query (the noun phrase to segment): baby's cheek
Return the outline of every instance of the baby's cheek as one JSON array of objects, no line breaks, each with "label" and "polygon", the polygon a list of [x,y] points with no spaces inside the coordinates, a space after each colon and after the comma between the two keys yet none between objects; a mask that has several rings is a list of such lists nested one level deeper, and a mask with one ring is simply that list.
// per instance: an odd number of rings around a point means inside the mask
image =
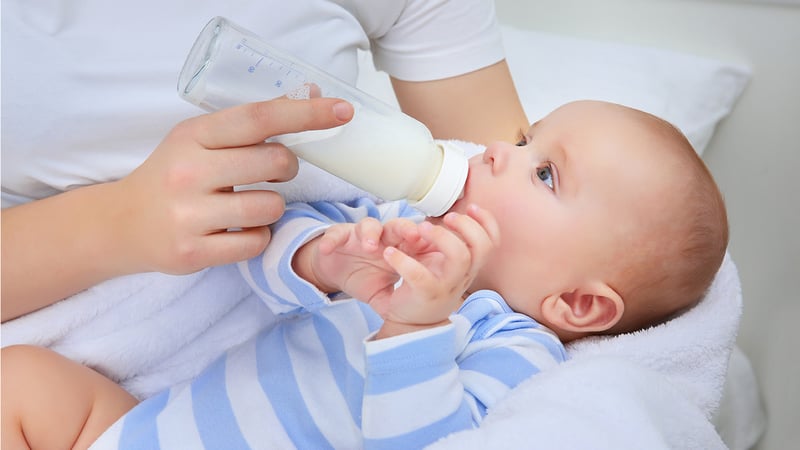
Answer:
[{"label": "baby's cheek", "polygon": [[523,205],[523,202],[513,194],[501,199],[492,199],[485,207],[491,211],[495,216],[496,220],[502,225],[516,223],[519,218],[528,215],[530,207],[530,205]]}]

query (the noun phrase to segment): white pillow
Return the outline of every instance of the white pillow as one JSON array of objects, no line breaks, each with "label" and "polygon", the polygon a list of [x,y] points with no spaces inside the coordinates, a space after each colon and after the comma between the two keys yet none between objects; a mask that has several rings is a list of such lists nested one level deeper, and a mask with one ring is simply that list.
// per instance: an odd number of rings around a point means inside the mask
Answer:
[{"label": "white pillow", "polygon": [[[648,47],[591,40],[535,31],[518,29],[503,25],[502,29],[508,62],[524,108],[530,120],[535,121],[559,106],[572,100],[585,99],[606,100],[643,110],[667,120],[683,131],[701,155],[713,134],[716,124],[728,114],[750,78],[750,71],[745,67],[683,53]],[[397,104],[386,74],[375,72],[369,54],[364,53],[359,61],[361,65],[358,86],[392,104]]]}]

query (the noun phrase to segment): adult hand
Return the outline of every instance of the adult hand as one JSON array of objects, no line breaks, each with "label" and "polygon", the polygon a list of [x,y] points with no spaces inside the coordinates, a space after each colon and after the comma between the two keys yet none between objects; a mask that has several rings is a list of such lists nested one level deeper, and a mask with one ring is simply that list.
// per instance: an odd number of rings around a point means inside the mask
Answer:
[{"label": "adult hand", "polygon": [[[316,98],[308,100],[282,99],[243,105],[186,120],[173,129],[143,164],[122,180],[80,188],[55,196],[4,210],[2,216],[2,317],[4,321],[47,305],[112,277],[146,271],[182,274],[255,256],[268,244],[270,236],[267,226],[283,213],[283,201],[277,193],[263,191],[234,192],[232,186],[260,181],[283,181],[293,177],[297,169],[297,158],[280,144],[263,142],[267,137],[290,132],[329,128],[346,123],[353,116],[352,106],[340,99]],[[30,277],[33,272],[43,277]],[[227,230],[242,227],[242,231]]]},{"label": "adult hand", "polygon": [[349,104],[331,99],[317,99],[309,101],[279,99],[273,101],[243,105],[190,119],[176,126],[142,165],[118,183],[126,198],[120,231],[129,245],[127,252],[137,264],[135,271],[150,270],[177,274],[188,273],[210,266],[234,262],[252,257],[263,251],[270,239],[269,226],[283,214],[284,202],[280,195],[272,191],[259,190],[233,191],[234,186],[266,181],[277,182],[290,180],[297,174],[298,158],[281,144],[263,142],[269,137],[280,134],[341,125],[352,117],[352,109]]}]

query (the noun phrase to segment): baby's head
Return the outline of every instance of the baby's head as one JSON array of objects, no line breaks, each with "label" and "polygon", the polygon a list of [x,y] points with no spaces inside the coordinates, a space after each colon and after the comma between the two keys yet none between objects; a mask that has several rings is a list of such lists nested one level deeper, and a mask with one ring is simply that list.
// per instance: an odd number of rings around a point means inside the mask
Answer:
[{"label": "baby's head", "polygon": [[591,334],[622,333],[655,325],[694,305],[704,294],[718,270],[727,247],[728,233],[726,211],[719,191],[708,170],[684,136],[672,125],[650,114],[607,102],[583,101],[563,105],[529,128],[523,141],[516,145],[496,142],[470,160],[470,171],[464,196],[452,209],[461,212],[471,202],[491,211],[500,225],[500,243],[473,284],[471,289],[493,289],[502,294],[513,309],[529,315],[553,329],[565,342]]}]

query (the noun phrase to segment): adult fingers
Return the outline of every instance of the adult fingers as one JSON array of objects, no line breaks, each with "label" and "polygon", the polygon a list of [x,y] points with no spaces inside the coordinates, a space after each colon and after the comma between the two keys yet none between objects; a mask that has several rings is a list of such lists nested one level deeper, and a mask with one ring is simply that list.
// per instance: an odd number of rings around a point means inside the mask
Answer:
[{"label": "adult fingers", "polygon": [[202,247],[195,256],[200,260],[205,261],[203,266],[227,264],[252,258],[262,253],[270,241],[271,235],[269,227],[265,226],[235,231],[224,231],[207,236]]},{"label": "adult fingers", "polygon": [[231,148],[221,152],[207,152],[207,170],[204,171],[205,181],[210,187],[242,185],[267,181],[272,182],[281,182],[291,180],[297,173],[299,168],[297,157],[281,144],[273,143],[260,143],[251,146],[236,148]]},{"label": "adult fingers", "polygon": [[236,192],[220,192],[214,195],[207,197],[203,207],[198,209],[202,211],[213,212],[205,221],[207,231],[222,230],[233,228],[248,228],[265,226],[273,223],[279,219],[284,211],[284,200],[277,192],[265,190],[247,190]]},{"label": "adult fingers", "polygon": [[267,101],[244,104],[196,117],[185,122],[186,126],[190,128],[197,142],[207,148],[213,149],[246,146],[261,142],[272,136],[286,133],[329,128],[341,125],[349,121],[353,114],[352,105],[340,99],[332,98],[316,98],[301,100],[280,98]]}]

